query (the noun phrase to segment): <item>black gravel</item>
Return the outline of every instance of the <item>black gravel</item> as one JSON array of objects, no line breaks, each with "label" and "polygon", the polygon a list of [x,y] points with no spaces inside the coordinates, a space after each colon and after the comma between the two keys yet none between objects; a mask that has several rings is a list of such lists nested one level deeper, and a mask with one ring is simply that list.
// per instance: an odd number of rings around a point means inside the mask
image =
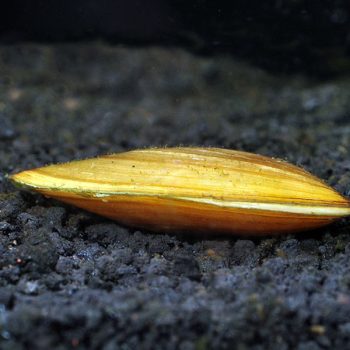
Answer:
[{"label": "black gravel", "polygon": [[0,349],[7,349],[212,349],[345,349],[350,342],[350,227],[347,219],[324,229],[303,234],[255,239],[248,237],[210,237],[157,234],[125,228],[118,224],[35,194],[18,192],[6,179],[6,174],[42,165],[141,147],[161,145],[186,145],[219,146],[250,151],[286,159],[306,168],[346,195],[350,195],[350,77],[320,82],[300,77],[275,77],[225,56],[202,58],[174,49],[130,49],[106,46],[100,43],[49,46],[23,45],[0,48]]}]

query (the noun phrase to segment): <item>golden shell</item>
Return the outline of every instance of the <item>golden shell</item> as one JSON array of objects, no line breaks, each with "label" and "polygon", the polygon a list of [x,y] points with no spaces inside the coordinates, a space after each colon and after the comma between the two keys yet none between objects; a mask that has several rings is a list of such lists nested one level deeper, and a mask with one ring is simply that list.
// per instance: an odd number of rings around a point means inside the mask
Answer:
[{"label": "golden shell", "polygon": [[175,148],[153,148],[108,155],[95,158],[48,166],[22,172],[10,178],[16,183],[62,201],[115,220],[125,225],[144,228],[155,231],[181,231],[263,235],[302,231],[313,229],[326,225],[338,218],[350,215],[350,202],[319,179],[302,169],[280,160],[245,152],[215,148],[196,148],[179,147]]}]

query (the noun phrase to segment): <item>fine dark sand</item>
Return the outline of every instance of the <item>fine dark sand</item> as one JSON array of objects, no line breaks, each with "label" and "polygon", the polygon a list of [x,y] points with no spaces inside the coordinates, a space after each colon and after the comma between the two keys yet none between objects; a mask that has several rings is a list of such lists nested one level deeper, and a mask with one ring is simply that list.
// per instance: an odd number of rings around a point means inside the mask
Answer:
[{"label": "fine dark sand", "polygon": [[249,151],[282,158],[306,168],[345,195],[350,195],[350,77],[339,77],[333,80],[317,81],[301,76],[275,76],[225,56],[199,57],[178,49],[142,48],[118,48],[99,43],[41,46],[31,44],[0,47],[0,349],[196,349],[296,349],[300,350],[345,349],[350,340],[350,220],[342,220],[331,226],[314,232],[267,238],[213,237],[157,234],[121,227],[116,223],[36,194],[21,192],[10,184],[5,175],[42,165],[142,147],[183,145],[216,146]]}]

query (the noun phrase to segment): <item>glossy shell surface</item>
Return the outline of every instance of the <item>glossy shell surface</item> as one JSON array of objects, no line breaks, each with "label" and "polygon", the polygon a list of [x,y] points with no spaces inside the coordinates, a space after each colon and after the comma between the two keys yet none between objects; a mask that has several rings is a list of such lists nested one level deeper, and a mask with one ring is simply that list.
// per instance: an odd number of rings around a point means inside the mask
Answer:
[{"label": "glossy shell surface", "polygon": [[319,179],[302,169],[283,161],[245,152],[214,148],[196,148],[176,147],[138,150],[103,156],[95,158],[48,166],[22,172],[10,178],[16,183],[62,201],[115,220],[125,225],[161,232],[178,231],[236,234],[266,235],[309,230],[326,225],[338,218],[350,215],[350,202]]}]

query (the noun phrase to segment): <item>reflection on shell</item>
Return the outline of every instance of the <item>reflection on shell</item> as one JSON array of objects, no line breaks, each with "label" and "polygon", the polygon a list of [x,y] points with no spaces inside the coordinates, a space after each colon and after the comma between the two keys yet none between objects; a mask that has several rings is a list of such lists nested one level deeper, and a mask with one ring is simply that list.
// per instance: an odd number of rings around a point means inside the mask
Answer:
[{"label": "reflection on shell", "polygon": [[266,235],[314,229],[328,224],[338,218],[350,215],[350,202],[319,179],[304,170],[283,161],[245,152],[214,148],[193,148],[179,147],[146,149],[108,155],[90,159],[48,166],[22,172],[10,178],[16,183],[62,201],[115,220],[123,224],[161,232],[172,231]]}]

